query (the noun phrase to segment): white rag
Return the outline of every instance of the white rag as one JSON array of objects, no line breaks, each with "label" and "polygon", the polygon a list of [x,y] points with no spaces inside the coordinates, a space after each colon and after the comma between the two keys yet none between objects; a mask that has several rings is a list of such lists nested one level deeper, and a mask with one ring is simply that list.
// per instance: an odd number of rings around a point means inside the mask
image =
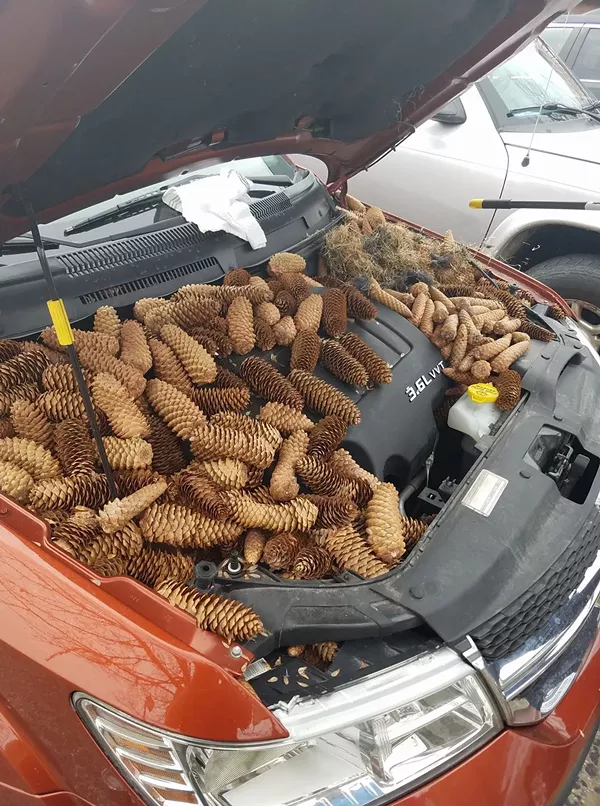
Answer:
[{"label": "white rag", "polygon": [[225,231],[249,242],[253,250],[265,247],[267,240],[264,231],[252,213],[249,206],[250,198],[247,193],[252,183],[232,168],[223,167],[219,175],[203,177],[182,185],[169,188],[163,195],[163,202],[181,213],[185,219],[196,224],[201,232],[214,231]]}]

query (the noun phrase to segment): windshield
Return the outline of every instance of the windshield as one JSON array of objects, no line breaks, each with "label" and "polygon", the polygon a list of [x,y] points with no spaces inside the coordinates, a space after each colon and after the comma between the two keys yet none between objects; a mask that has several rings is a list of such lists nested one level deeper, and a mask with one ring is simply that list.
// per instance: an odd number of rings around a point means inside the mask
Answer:
[{"label": "windshield", "polygon": [[[592,99],[562,61],[556,57],[542,41],[538,39],[492,72],[481,82],[479,86],[499,126],[503,128],[507,124],[518,127],[529,126],[533,124],[537,115],[536,111],[523,112],[513,117],[507,116],[512,110],[530,107],[538,107],[544,104],[558,104],[570,107],[580,108],[590,104]],[[572,115],[552,114],[555,119],[573,120]]]},{"label": "windshield", "polygon": [[[224,168],[232,167],[253,183],[248,195],[255,201],[273,194],[294,181],[296,170],[294,165],[282,155],[242,159],[227,163],[218,163],[195,170],[181,170],[161,182],[143,187],[131,193],[119,195],[100,203],[40,226],[41,235],[48,239],[55,239],[64,244],[80,246],[108,237],[117,237],[122,233],[144,228],[155,223],[180,216],[175,210],[159,201],[138,212],[119,221],[111,221],[91,227],[87,231],[77,232],[71,230],[92,217],[109,213],[117,206],[127,205],[136,199],[156,194],[160,196],[168,187],[188,182],[200,177],[217,174]],[[13,242],[20,242],[29,238],[29,233],[17,237]]]}]

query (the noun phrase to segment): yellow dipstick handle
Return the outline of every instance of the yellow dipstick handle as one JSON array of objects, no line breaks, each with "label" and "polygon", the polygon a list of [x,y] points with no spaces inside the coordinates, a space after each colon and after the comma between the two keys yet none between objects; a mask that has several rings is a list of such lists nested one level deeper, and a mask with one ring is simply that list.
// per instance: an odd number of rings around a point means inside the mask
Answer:
[{"label": "yellow dipstick handle", "polygon": [[62,298],[56,300],[48,300],[47,305],[53,325],[55,329],[58,340],[61,346],[73,345],[73,335],[71,327]]},{"label": "yellow dipstick handle", "polygon": [[483,199],[472,199],[469,203],[469,207],[473,209],[482,209],[483,203]]}]

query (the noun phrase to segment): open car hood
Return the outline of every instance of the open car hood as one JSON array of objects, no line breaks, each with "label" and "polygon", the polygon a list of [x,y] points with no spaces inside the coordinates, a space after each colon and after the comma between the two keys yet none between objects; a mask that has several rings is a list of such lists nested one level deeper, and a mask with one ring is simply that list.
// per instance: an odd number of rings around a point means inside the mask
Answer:
[{"label": "open car hood", "polygon": [[403,0],[297,0],[288,3],[269,0],[90,0],[2,0],[0,10],[0,243],[30,228],[13,188],[22,182],[42,223],[173,175],[201,161],[282,153],[306,153],[324,159],[331,181],[340,180],[361,170],[411,133],[414,127],[537,34],[575,0]]}]

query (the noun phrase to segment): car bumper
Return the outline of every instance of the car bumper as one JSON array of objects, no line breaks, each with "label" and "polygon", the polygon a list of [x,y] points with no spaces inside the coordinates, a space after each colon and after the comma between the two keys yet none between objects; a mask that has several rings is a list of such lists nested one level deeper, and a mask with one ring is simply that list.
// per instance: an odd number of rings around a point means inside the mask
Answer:
[{"label": "car bumper", "polygon": [[564,803],[592,742],[600,721],[600,636],[598,636],[576,681],[560,704],[543,722],[531,727],[507,730],[473,756],[448,772],[396,802],[397,806],[448,806],[459,802],[463,806],[507,806],[559,806]]}]

